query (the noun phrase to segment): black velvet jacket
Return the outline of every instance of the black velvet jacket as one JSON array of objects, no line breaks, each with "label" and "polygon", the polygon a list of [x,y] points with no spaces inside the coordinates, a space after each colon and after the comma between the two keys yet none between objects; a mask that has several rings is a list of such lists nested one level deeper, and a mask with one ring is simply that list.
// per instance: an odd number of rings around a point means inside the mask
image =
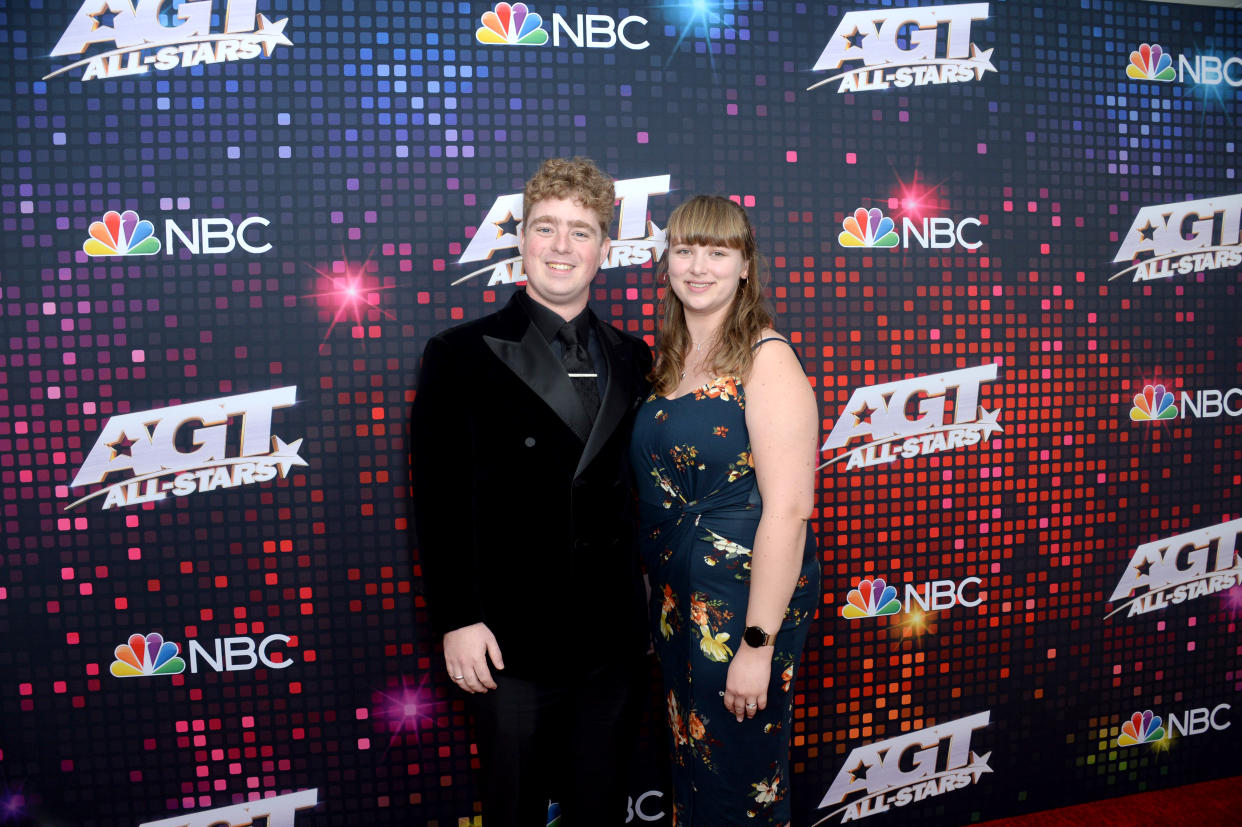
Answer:
[{"label": "black velvet jacket", "polygon": [[501,311],[434,336],[425,348],[413,410],[412,453],[414,511],[423,588],[436,636],[482,620],[496,634],[508,675],[572,679],[572,672],[644,652],[647,638],[644,604],[635,539],[633,481],[627,457],[633,418],[649,391],[650,351],[644,342],[592,318],[608,363],[608,384],[593,428],[560,361],[515,295]]}]

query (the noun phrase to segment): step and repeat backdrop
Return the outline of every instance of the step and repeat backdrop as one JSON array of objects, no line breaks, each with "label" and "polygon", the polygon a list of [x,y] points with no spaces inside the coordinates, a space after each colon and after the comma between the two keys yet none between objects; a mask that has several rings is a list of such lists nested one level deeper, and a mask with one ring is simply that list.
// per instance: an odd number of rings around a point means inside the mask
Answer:
[{"label": "step and repeat backdrop", "polygon": [[[0,825],[481,825],[466,709],[429,634],[409,498],[408,421],[424,342],[445,327],[496,310],[524,280],[515,244],[523,181],[547,156],[590,155],[618,182],[612,252],[592,291],[598,314],[653,343],[667,215],[692,193],[724,193],[752,214],[781,328],[797,345],[822,408],[822,466],[815,524],[822,541],[825,593],[796,685],[793,773],[773,794],[793,796],[797,827],[846,823],[955,825],[1242,773],[1239,620],[1242,609],[1241,185],[1237,175],[1242,11],[1118,1],[944,3],[653,2],[623,6],[390,0],[37,0],[1,4],[0,487],[4,488],[0,632]],[[663,717],[654,683],[625,822],[668,825]],[[591,623],[609,609],[563,594],[566,623]]]}]

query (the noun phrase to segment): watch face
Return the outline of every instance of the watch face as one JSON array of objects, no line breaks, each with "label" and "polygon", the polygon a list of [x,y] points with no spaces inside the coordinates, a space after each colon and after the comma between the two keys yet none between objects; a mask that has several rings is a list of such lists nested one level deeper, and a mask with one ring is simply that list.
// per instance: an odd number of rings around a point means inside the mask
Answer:
[{"label": "watch face", "polygon": [[757,648],[764,646],[767,641],[767,635],[760,627],[752,626],[744,630],[743,638],[746,643],[751,646]]}]

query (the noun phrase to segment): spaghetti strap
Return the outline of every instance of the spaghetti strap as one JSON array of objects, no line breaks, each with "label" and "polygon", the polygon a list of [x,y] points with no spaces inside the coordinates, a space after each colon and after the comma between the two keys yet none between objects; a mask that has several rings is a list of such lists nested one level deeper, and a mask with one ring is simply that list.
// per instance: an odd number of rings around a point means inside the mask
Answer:
[{"label": "spaghetti strap", "polygon": [[797,350],[792,343],[788,341],[788,340],[778,336],[773,336],[761,339],[752,345],[752,352],[756,351],[759,346],[769,341],[780,341],[789,345],[795,352],[797,355]]}]

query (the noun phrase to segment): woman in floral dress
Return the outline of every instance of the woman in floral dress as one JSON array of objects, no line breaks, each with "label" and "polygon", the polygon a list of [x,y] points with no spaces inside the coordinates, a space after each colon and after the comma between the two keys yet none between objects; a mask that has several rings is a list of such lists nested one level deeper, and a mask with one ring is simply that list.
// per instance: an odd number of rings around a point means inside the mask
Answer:
[{"label": "woman in floral dress", "polygon": [[772,329],[759,278],[759,257],[746,211],[725,198],[697,196],[675,210],[669,220],[661,349],[653,372],[654,392],[639,412],[631,444],[631,458],[638,476],[644,559],[651,577],[653,636],[662,671],[673,749],[674,823],[683,827],[716,827],[733,824],[784,825],[790,822],[789,759],[793,680],[820,594],[819,557],[807,522],[813,507],[818,439],[818,413],[814,395],[791,345]]}]

